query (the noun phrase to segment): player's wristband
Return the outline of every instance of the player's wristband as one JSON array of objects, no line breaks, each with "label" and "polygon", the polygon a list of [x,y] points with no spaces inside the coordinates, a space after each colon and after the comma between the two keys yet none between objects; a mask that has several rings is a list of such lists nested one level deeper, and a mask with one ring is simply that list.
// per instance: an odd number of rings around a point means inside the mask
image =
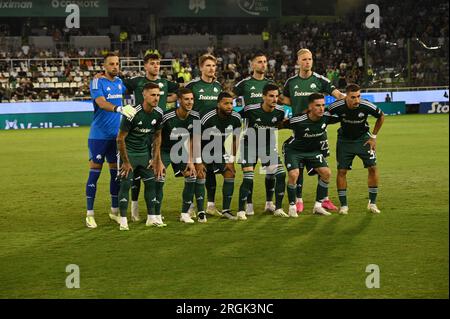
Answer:
[{"label": "player's wristband", "polygon": [[369,133],[369,137],[375,139],[376,139],[377,135]]},{"label": "player's wristband", "polygon": [[122,109],[123,108],[119,106],[115,106],[114,108],[114,112],[119,112],[120,113]]}]

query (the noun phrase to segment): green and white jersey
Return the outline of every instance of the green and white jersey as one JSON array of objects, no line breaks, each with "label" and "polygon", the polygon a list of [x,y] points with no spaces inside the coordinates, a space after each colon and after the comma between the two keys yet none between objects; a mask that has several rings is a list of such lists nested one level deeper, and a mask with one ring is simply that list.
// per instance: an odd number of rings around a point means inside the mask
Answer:
[{"label": "green and white jersey", "polygon": [[285,113],[283,107],[279,105],[276,106],[272,112],[266,112],[262,107],[262,103],[258,104],[249,105],[245,106],[240,113],[246,124],[246,128],[253,128],[256,133],[256,141],[258,141],[258,129],[265,129],[266,137],[266,145],[269,145],[270,141],[271,134],[275,135],[275,129],[281,121],[283,121]]},{"label": "green and white jersey", "polygon": [[293,138],[287,140],[285,147],[296,151],[305,152],[322,152],[328,150],[328,144],[326,132],[328,124],[333,124],[339,122],[339,118],[334,116],[327,112],[325,112],[323,116],[317,121],[312,121],[309,117],[308,113],[295,116],[289,119],[289,123],[288,127],[293,131]]},{"label": "green and white jersey", "polygon": [[262,101],[263,91],[264,86],[269,83],[273,83],[269,79],[265,78],[261,80],[258,80],[252,77],[247,77],[236,84],[233,89],[234,94],[239,97],[242,97],[243,101],[243,105],[251,105],[263,102]]},{"label": "green and white jersey", "polygon": [[349,109],[344,99],[333,102],[329,107],[330,114],[338,116],[342,125],[338,130],[338,139],[357,140],[361,138],[366,138],[370,128],[367,119],[370,114],[376,118],[382,117],[383,113],[376,105],[366,100],[362,100],[357,108],[353,109]]},{"label": "green and white jersey", "polygon": [[[232,111],[231,115],[224,117],[220,117],[218,113],[218,107],[205,113],[201,117],[201,127],[202,135],[205,130],[210,129],[210,140],[202,140],[202,148],[216,136],[221,136],[221,142],[223,147],[228,134],[232,134],[234,130],[241,127],[241,117],[239,113]],[[236,132],[236,135],[239,135],[239,132]]]},{"label": "green and white jersey", "polygon": [[326,93],[330,95],[336,89],[329,79],[314,72],[310,77],[305,79],[301,78],[298,74],[288,79],[285,84],[283,91],[283,95],[291,99],[291,103],[292,110],[294,116],[303,113],[308,107],[308,97],[313,93]]},{"label": "green and white jersey", "polygon": [[163,111],[166,110],[167,98],[169,94],[176,93],[179,87],[177,83],[161,78],[156,79],[158,80],[149,80],[147,77],[141,76],[123,79],[123,81],[128,91],[133,92],[135,99],[135,104],[137,105],[143,103],[143,89],[146,84],[151,82],[157,84],[160,88],[160,99],[158,105]]},{"label": "green and white jersey", "polygon": [[162,139],[161,150],[165,152],[170,152],[172,146],[188,136],[192,136],[193,130],[194,120],[200,120],[199,115],[196,111],[191,111],[186,119],[180,119],[176,113],[176,109],[172,109],[174,110],[169,110],[164,113],[161,125],[162,127]]},{"label": "green and white jersey", "polygon": [[162,109],[158,107],[154,108],[151,113],[146,113],[141,105],[134,106],[137,111],[136,115],[131,119],[124,117],[121,118],[120,130],[128,132],[128,134],[125,139],[127,153],[136,155],[149,153],[151,145],[149,144],[152,139],[153,134],[159,129],[162,121],[163,113]]},{"label": "green and white jersey", "polygon": [[218,96],[222,90],[222,86],[218,81],[214,81],[211,83],[206,82],[201,79],[197,79],[187,83],[185,87],[193,91],[194,97],[194,103],[193,110],[198,112],[203,113],[216,108],[217,106],[217,100]]}]

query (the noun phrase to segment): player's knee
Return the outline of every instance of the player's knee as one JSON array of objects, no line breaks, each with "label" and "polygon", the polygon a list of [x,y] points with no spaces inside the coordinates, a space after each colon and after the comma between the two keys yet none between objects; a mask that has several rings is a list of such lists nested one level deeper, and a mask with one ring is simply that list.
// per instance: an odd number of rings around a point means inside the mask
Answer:
[{"label": "player's knee", "polygon": [[377,166],[370,166],[372,167],[368,167],[368,173],[371,175],[375,175],[377,172]]},{"label": "player's knee", "polygon": [[295,184],[299,176],[299,172],[296,168],[296,170],[293,170],[289,171],[288,175],[289,177],[289,183],[291,184]]},{"label": "player's knee", "polygon": [[339,169],[337,174],[339,178],[340,177],[346,177],[347,174],[347,170],[341,169]]},{"label": "player's knee", "polygon": [[319,172],[321,179],[325,181],[329,181],[331,177],[331,170],[328,168],[324,168],[319,171]]}]

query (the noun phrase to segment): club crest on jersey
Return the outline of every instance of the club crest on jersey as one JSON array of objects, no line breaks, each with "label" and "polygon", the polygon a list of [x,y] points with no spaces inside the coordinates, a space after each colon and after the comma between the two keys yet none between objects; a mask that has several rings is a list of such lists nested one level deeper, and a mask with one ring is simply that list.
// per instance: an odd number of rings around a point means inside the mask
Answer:
[{"label": "club crest on jersey", "polygon": [[277,122],[277,118],[275,117],[272,118],[272,123],[276,123]]},{"label": "club crest on jersey", "polygon": [[153,119],[151,123],[153,125],[157,124],[156,123],[156,119]]},{"label": "club crest on jersey", "polygon": [[362,118],[363,116],[364,118],[365,114],[361,112],[361,113],[358,114],[358,117]]},{"label": "club crest on jersey", "polygon": [[214,92],[218,93],[216,92],[218,92],[218,89],[216,88],[214,88]]},{"label": "club crest on jersey", "polygon": [[158,82],[158,86],[161,88],[165,87],[164,86],[164,84],[160,82],[159,84]]},{"label": "club crest on jersey", "polygon": [[314,83],[313,82],[310,86],[311,89],[316,89],[317,87],[318,86]]},{"label": "club crest on jersey", "polygon": [[188,129],[189,130],[193,128],[193,125],[191,124],[189,124]]},{"label": "club crest on jersey", "polygon": [[99,153],[96,157],[97,160],[101,160],[102,159],[102,155],[100,154]]},{"label": "club crest on jersey", "polygon": [[325,129],[327,125],[325,124],[326,123],[322,124],[321,128],[324,129]]}]

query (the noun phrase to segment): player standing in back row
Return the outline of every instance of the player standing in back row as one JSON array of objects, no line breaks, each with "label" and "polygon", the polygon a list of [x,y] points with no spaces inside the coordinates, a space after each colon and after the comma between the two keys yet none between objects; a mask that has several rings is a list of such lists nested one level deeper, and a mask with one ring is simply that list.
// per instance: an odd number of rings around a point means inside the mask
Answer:
[{"label": "player standing in back row", "polygon": [[[216,79],[216,75],[217,61],[215,57],[209,54],[204,54],[199,59],[199,65],[201,74],[200,79],[194,80],[186,84],[186,88],[190,89],[194,95],[194,106],[193,110],[201,114],[205,114],[208,111],[215,109],[217,106],[217,99],[222,90],[222,86]],[[215,173],[206,171],[206,177],[205,188],[206,186],[208,200],[206,212],[211,215],[221,216],[221,213],[215,208],[215,195],[217,183]],[[192,205],[190,211],[193,211]]]},{"label": "player standing in back row", "polygon": [[[160,89],[160,98],[158,104],[159,108],[165,111],[167,103],[175,102],[177,98],[176,93],[178,89],[179,85],[176,83],[160,77],[160,67],[161,60],[159,54],[148,54],[143,58],[144,62],[145,76],[139,76],[122,79],[128,91],[133,93],[135,100],[135,105],[142,105],[143,101],[143,88],[148,83],[154,83],[158,85]],[[135,175],[131,192],[132,201],[131,204],[131,217],[133,221],[139,221],[138,199],[140,191],[141,182],[140,177]],[[160,181],[156,181],[156,187],[161,188],[163,183],[160,185]]]},{"label": "player standing in back row", "polygon": [[86,224],[87,228],[96,228],[97,226],[94,216],[94,204],[97,186],[97,182],[100,175],[105,158],[109,164],[110,175],[111,212],[110,216],[114,219],[118,216],[119,207],[118,202],[119,182],[117,178],[116,158],[117,154],[116,138],[119,130],[120,122],[120,113],[131,118],[137,113],[131,105],[122,106],[123,95],[126,89],[121,79],[117,77],[119,70],[119,57],[111,53],[105,56],[104,63],[105,76],[101,78],[95,78],[91,81],[90,90],[94,106],[94,117],[90,129],[88,142],[89,154],[89,162],[90,170],[88,180],[86,184],[87,211]]},{"label": "player standing in back row", "polygon": [[[348,214],[348,208],[346,192],[347,186],[346,171],[351,170],[354,157],[357,156],[363,160],[364,167],[368,169],[368,180],[369,202],[367,208],[371,213],[381,213],[376,204],[376,200],[378,191],[379,176],[376,164],[376,141],[377,135],[384,121],[384,114],[377,106],[365,100],[361,99],[360,87],[355,84],[349,84],[346,88],[346,98],[332,103],[329,107],[329,112],[339,117],[341,122],[341,126],[338,130],[338,135],[336,152],[338,173],[337,176],[337,184],[338,194],[341,205],[339,212],[341,214]],[[370,128],[367,119],[370,114],[377,119],[372,133],[370,133]]]},{"label": "player standing in back row", "polygon": [[[263,102],[263,89],[266,84],[272,83],[272,81],[265,77],[268,65],[267,62],[267,57],[262,53],[256,53],[251,60],[251,66],[253,71],[252,75],[242,80],[235,85],[234,92],[238,98],[242,96],[243,106],[259,104]],[[265,211],[273,213],[276,208],[273,202],[273,197],[275,189],[275,175],[267,173],[265,177],[266,200]],[[253,185],[247,197],[247,205],[245,210],[247,215],[253,215],[254,211],[252,198],[253,194]]]},{"label": "player standing in back row", "polygon": [[[298,74],[288,79],[285,84],[283,92],[284,100],[284,104],[291,105],[293,117],[301,114],[308,109],[308,97],[313,93],[326,93],[333,96],[337,99],[341,99],[345,97],[331,82],[329,79],[312,71],[313,63],[313,59],[311,51],[307,49],[300,49],[297,53],[297,62],[300,68]],[[297,199],[296,204],[297,212],[303,212],[303,207],[302,192],[304,179],[303,174],[303,169],[300,169],[296,189],[296,195]],[[337,210],[337,208],[327,197],[322,203],[324,208],[332,210]],[[327,149],[322,153],[326,158],[329,154],[329,150]]]}]

